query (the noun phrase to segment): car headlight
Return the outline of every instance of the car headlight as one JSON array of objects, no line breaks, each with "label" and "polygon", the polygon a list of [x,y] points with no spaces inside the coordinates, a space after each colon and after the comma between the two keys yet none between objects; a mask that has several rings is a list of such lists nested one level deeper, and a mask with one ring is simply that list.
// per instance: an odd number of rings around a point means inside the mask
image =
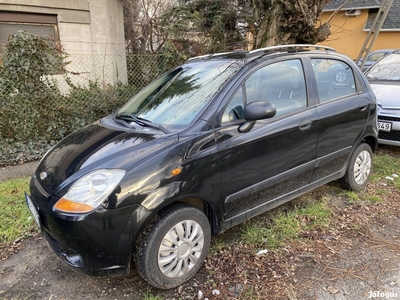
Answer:
[{"label": "car headlight", "polygon": [[126,173],[124,170],[116,169],[100,169],[91,172],[85,175],[75,182],[64,196],[54,205],[53,210],[66,213],[87,213],[92,211],[99,207],[104,202],[117,186]]}]

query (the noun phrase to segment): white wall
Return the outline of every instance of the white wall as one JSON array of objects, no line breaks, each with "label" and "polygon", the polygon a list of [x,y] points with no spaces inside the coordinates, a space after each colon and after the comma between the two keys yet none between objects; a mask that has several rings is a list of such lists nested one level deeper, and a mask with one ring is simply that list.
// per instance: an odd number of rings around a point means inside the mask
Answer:
[{"label": "white wall", "polygon": [[[58,33],[61,44],[66,52],[70,55],[68,59],[71,63],[65,68],[70,72],[69,76],[73,82],[83,85],[87,85],[88,80],[97,81],[103,84],[112,84],[119,81],[126,82],[127,78],[123,21],[123,17],[122,0],[2,0],[0,4],[0,10],[7,11],[27,12],[36,13],[53,14],[57,15],[58,25]],[[65,83],[59,75],[57,79],[62,87]]]}]

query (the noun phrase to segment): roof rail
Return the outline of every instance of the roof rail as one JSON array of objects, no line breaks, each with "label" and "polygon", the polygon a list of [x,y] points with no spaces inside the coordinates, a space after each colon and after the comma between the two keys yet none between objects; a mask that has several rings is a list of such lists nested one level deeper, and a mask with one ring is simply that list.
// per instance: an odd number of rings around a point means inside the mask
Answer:
[{"label": "roof rail", "polygon": [[198,60],[214,57],[214,56],[218,55],[220,56],[232,53],[233,52],[224,52],[222,53],[214,53],[206,54],[202,55],[189,58],[187,61]]},{"label": "roof rail", "polygon": [[255,54],[259,52],[265,52],[263,53],[274,52],[284,50],[292,51],[294,52],[301,51],[309,49],[332,51],[336,52],[337,51],[333,48],[324,46],[308,44],[292,44],[288,45],[284,45],[274,46],[256,49],[249,52],[249,54]]},{"label": "roof rail", "polygon": [[337,52],[334,48],[317,45],[307,44],[291,44],[289,45],[284,45],[274,46],[256,49],[248,52],[242,50],[230,52],[220,53],[207,54],[190,58],[187,61],[207,60],[208,59],[225,56],[229,56],[232,58],[245,58],[239,55],[245,55],[245,56],[254,58],[264,54],[281,51],[295,52],[309,50],[313,49],[317,50],[321,50]]}]

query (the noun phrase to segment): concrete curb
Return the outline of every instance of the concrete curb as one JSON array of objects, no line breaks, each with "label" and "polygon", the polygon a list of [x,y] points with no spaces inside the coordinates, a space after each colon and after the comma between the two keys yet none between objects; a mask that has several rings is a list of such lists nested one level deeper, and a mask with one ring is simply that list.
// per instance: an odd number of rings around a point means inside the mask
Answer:
[{"label": "concrete curb", "polygon": [[39,161],[34,161],[32,162],[28,162],[20,165],[5,167],[0,167],[0,182],[5,181],[11,179],[19,178],[23,178],[33,176],[34,172],[37,167],[39,163]]}]

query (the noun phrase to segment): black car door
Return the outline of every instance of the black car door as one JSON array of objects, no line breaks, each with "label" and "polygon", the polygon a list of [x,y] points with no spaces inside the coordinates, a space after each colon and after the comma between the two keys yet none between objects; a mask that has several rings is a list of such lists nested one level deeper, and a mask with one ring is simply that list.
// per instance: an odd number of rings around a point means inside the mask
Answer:
[{"label": "black car door", "polygon": [[[304,73],[301,60],[293,59],[270,64],[251,72],[224,109],[221,125],[216,131],[217,150],[219,154],[225,214],[225,219],[233,225],[265,210],[270,202],[286,196],[309,183],[314,169],[318,123],[316,109],[308,106],[307,95]],[[238,124],[243,122],[243,111],[246,104],[259,100],[267,100],[276,106],[277,112],[274,117],[266,120],[257,121],[253,129],[246,133],[238,133]]]},{"label": "black car door", "polygon": [[[362,92],[358,92],[354,73],[351,67],[343,61],[335,59],[315,59],[311,60],[316,78],[320,104],[317,105],[317,109],[319,118],[319,130],[317,150],[317,163],[315,175],[313,181],[321,180],[333,176],[337,176],[340,171],[345,167],[350,154],[360,137],[364,132],[369,113],[369,106],[370,100]],[[339,73],[343,74],[338,79],[334,76]]]}]

